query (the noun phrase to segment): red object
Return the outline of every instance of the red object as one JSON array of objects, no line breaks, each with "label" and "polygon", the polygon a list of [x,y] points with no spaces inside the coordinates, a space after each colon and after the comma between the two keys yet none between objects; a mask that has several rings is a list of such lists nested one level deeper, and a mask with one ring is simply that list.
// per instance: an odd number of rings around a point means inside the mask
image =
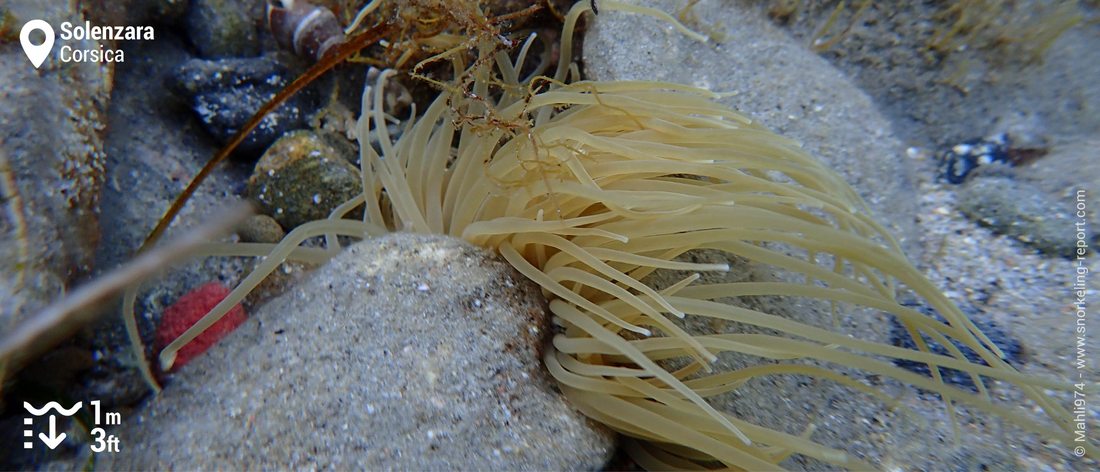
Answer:
[{"label": "red object", "polygon": [[[229,289],[217,282],[210,282],[199,287],[186,294],[165,310],[155,335],[158,352],[182,334],[230,294]],[[171,371],[176,370],[204,352],[235,329],[247,319],[241,304],[237,304],[223,317],[201,334],[179,350]]]}]

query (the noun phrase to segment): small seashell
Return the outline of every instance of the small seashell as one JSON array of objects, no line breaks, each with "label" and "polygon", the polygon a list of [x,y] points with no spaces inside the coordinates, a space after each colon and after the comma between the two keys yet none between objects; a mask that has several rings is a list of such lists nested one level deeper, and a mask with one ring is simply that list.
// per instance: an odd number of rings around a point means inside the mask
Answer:
[{"label": "small seashell", "polygon": [[275,39],[282,47],[294,50],[296,54],[319,61],[331,48],[345,41],[346,37],[338,20],[331,10],[300,0],[270,0],[267,7],[267,14],[269,27]]}]

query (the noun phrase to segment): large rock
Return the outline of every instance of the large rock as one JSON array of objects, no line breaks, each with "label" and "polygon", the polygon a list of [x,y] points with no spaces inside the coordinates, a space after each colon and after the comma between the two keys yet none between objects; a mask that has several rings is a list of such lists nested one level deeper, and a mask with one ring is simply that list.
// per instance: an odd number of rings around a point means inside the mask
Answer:
[{"label": "large rock", "polygon": [[[1077,219],[1077,203],[1083,203],[1088,225],[1092,230],[1089,236],[1094,247],[1100,247],[1100,210],[1100,193],[1097,188],[1097,184],[1100,180],[1100,161],[1097,157],[1096,149],[1100,148],[1100,137],[1093,135],[1079,139],[1071,139],[1053,146],[1049,154],[1028,165],[1019,168],[1018,174],[1040,188],[1048,198],[1058,201],[1062,206],[1062,210],[1072,214]],[[1078,202],[1078,197],[1085,201]],[[1078,192],[1084,192],[1079,197]]]},{"label": "large rock", "polygon": [[991,229],[996,233],[1006,235],[1033,247],[1041,253],[1073,259],[1076,254],[1076,239],[1074,231],[1067,231],[1066,228],[1073,228],[1076,221],[1071,204],[1049,198],[1036,185],[1006,176],[992,175],[971,179],[958,192],[958,209],[972,220]]},{"label": "large rock", "polygon": [[[739,2],[701,2],[693,7],[694,18],[703,18],[688,25],[722,41],[695,42],[665,23],[646,16],[601,9],[584,39],[584,68],[590,78],[605,80],[656,80],[694,85],[721,92],[738,92],[721,100],[782,135],[801,141],[804,149],[841,174],[869,204],[874,217],[886,225],[914,261],[921,241],[916,226],[917,205],[916,190],[904,147],[869,97],[833,66],[771,24],[767,18]],[[951,438],[951,422],[936,399],[918,404],[921,417],[891,409],[880,401],[829,381],[793,375],[777,375],[750,381],[735,392],[709,399],[716,407],[752,423],[797,435],[813,425],[813,440],[888,469],[900,463],[915,469],[961,468],[965,464],[991,465],[993,469],[1011,467],[1014,459],[1005,450],[974,440],[960,447],[945,447],[937,438]],[[742,297],[723,301],[834,330],[860,339],[889,344],[888,320],[881,312],[839,305],[835,322],[829,302],[797,297]],[[700,283],[785,280],[802,281],[798,276],[734,258],[728,274],[705,274]],[[826,364],[893,396],[913,395],[896,381]],[[689,317],[683,322],[692,332],[770,332],[736,323],[702,322]],[[726,353],[718,359],[716,370],[727,371],[767,362],[758,357]],[[781,464],[793,470],[834,470],[828,465],[796,454]],[[647,282],[661,288],[681,279],[687,274],[658,272]],[[689,257],[704,262],[726,262],[725,255],[699,251]],[[663,9],[675,17],[679,14],[668,2],[632,1],[637,4]]]},{"label": "large rock", "polygon": [[21,320],[62,294],[69,282],[91,270],[95,246],[99,239],[97,205],[104,176],[105,155],[102,137],[113,69],[111,64],[59,62],[59,50],[65,44],[77,49],[95,49],[100,47],[98,40],[56,40],[50,54],[37,70],[27,59],[18,39],[23,24],[32,19],[42,19],[57,29],[62,22],[83,23],[84,18],[73,2],[45,2],[14,0],[0,4],[0,16],[13,37],[5,37],[0,45],[0,143],[0,321],[0,334],[4,334]]},{"label": "large rock", "polygon": [[492,254],[448,237],[398,234],[355,244],[289,292],[266,305],[232,335],[184,368],[119,434],[126,445],[121,453],[97,464],[107,469],[238,469],[242,468],[408,470],[574,470],[599,468],[607,459],[612,442],[609,432],[590,423],[555,392],[539,358],[547,330],[546,307],[536,287]]},{"label": "large rock", "polygon": [[[915,226],[916,210],[911,170],[904,157],[905,146],[895,137],[889,121],[879,113],[870,98],[834,67],[772,25],[767,18],[735,2],[701,2],[693,7],[695,17],[705,19],[688,25],[722,39],[703,43],[685,36],[669,24],[644,15],[601,10],[583,41],[584,70],[588,78],[600,80],[655,80],[693,85],[719,92],[737,92],[735,96],[720,100],[778,133],[801,142],[804,149],[841,174],[869,204],[879,218],[904,245],[908,253],[918,251]],[[669,2],[631,1],[638,4],[666,10],[675,17],[678,13]]]}]

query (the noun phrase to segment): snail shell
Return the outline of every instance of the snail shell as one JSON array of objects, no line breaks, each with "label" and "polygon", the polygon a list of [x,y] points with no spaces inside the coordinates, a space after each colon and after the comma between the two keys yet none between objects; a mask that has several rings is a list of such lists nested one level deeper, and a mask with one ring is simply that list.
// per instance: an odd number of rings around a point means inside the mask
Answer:
[{"label": "snail shell", "polygon": [[282,47],[292,49],[301,56],[319,60],[333,47],[345,41],[345,34],[336,17],[331,10],[300,0],[273,0],[267,4],[268,25],[276,40]]}]

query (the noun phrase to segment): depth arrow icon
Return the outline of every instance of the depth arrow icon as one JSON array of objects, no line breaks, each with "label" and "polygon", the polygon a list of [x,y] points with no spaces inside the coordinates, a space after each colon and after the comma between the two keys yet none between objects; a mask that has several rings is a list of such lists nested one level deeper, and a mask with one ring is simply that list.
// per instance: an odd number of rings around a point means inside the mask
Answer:
[{"label": "depth arrow icon", "polygon": [[56,434],[56,417],[50,414],[49,419],[49,431],[50,435],[48,436],[44,433],[39,433],[39,437],[51,450],[55,448],[66,438],[67,434],[63,432],[59,434]]}]

